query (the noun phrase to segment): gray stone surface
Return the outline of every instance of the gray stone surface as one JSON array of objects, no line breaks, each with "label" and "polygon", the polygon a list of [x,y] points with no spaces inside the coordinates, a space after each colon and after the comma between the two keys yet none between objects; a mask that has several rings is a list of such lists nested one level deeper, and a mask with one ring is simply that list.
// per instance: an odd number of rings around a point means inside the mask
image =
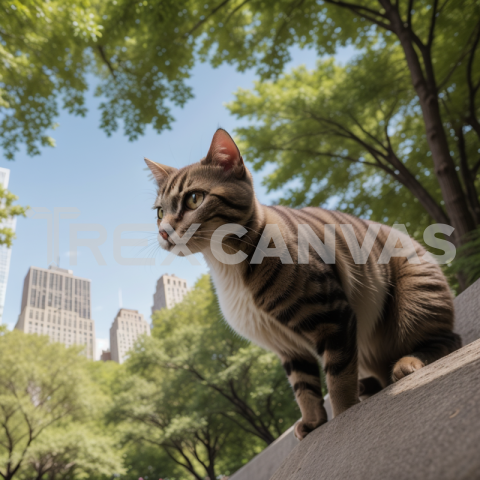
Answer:
[{"label": "gray stone surface", "polygon": [[[269,480],[284,460],[299,443],[294,435],[292,426],[264,450],[229,478],[232,480]],[[328,394],[325,398],[325,406],[329,421],[332,417],[332,413]]]},{"label": "gray stone surface", "polygon": [[[455,331],[462,336],[464,348],[414,374],[346,412],[309,435],[301,444],[293,436],[293,426],[267,448],[232,476],[231,480],[301,480],[388,479],[480,479],[480,413],[478,409],[480,388],[480,343],[470,344],[480,338],[480,281],[478,281],[455,299],[456,320]],[[327,411],[331,406],[326,398]]]},{"label": "gray stone surface", "polygon": [[271,480],[364,480],[472,480],[480,478],[480,339],[407,377],[347,411],[308,435],[292,452],[273,476]]},{"label": "gray stone surface", "polygon": [[455,299],[455,317],[456,315],[455,331],[461,335],[464,346],[480,338],[480,279],[478,281],[461,294]]}]

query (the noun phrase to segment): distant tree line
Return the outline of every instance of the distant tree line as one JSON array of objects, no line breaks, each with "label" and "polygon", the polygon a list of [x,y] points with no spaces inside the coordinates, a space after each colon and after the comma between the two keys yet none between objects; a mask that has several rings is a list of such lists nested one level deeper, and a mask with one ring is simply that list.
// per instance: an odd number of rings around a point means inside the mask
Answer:
[{"label": "distant tree line", "polygon": [[204,275],[182,303],[169,310],[155,312],[153,336],[140,338],[125,365],[87,361],[77,347],[66,348],[61,344],[48,342],[48,338],[2,330],[0,337],[0,478],[25,480],[130,479],[212,479],[230,475],[274,440],[300,416],[290,387],[275,355],[249,344],[232,332],[222,319],[209,277]]}]

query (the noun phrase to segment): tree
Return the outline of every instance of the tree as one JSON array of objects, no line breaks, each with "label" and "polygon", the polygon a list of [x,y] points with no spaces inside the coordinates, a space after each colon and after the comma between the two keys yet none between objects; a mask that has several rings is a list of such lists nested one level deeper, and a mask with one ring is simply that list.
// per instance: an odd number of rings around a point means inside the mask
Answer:
[{"label": "tree", "polygon": [[122,460],[118,451],[112,446],[112,438],[107,431],[102,432],[92,424],[86,425],[72,422],[72,423],[58,426],[52,429],[42,436],[42,441],[37,443],[27,451],[25,472],[22,477],[29,480],[74,480],[111,477],[112,473],[119,474],[123,473]]},{"label": "tree", "polygon": [[232,433],[225,426],[221,416],[216,410],[214,405],[206,405],[205,398],[200,396],[194,385],[182,384],[171,375],[164,379],[158,378],[156,382],[133,376],[122,384],[122,391],[117,394],[112,416],[116,422],[123,422],[120,426],[125,432],[126,448],[130,444],[149,444],[158,448],[170,459],[165,468],[171,470],[170,462],[180,466],[194,478],[200,480],[207,476],[214,479],[218,470],[218,458]]},{"label": "tree", "polygon": [[[257,82],[255,95],[239,92],[231,110],[239,116],[247,116],[257,121],[254,127],[238,130],[258,168],[270,161],[280,167],[269,177],[268,184],[271,188],[285,187],[292,178],[288,173],[301,180],[301,184],[285,201],[299,205],[311,203],[316,194],[325,199],[321,191],[335,191],[354,210],[367,211],[374,220],[383,220],[392,209],[384,203],[382,209],[370,209],[370,203],[376,203],[372,195],[365,195],[368,189],[380,190],[370,178],[374,177],[382,190],[395,189],[401,185],[410,191],[406,199],[397,203],[405,208],[413,196],[434,221],[454,225],[454,244],[463,246],[473,231],[480,225],[480,202],[478,192],[480,165],[478,154],[479,139],[477,95],[480,87],[480,63],[477,58],[480,35],[480,8],[476,2],[409,1],[401,3],[382,0],[362,4],[332,0],[326,0],[318,7],[303,1],[301,11],[292,9],[286,16],[279,11],[275,17],[259,15],[259,26],[251,32],[252,41],[260,46],[270,30],[278,33],[263,59],[265,63],[264,77],[278,73],[288,58],[287,48],[294,40],[303,45],[315,45],[319,53],[329,52],[329,48],[349,41],[363,48],[355,60],[342,68],[323,61],[315,73],[298,70],[266,85]],[[327,178],[334,181],[327,186],[318,180]],[[359,207],[354,201],[357,195],[362,200]],[[460,19],[469,11],[465,22]],[[396,207],[396,216],[403,215]],[[397,192],[406,195],[404,189]]]},{"label": "tree", "polygon": [[0,185],[0,245],[5,245],[10,248],[15,237],[15,233],[11,225],[11,219],[18,216],[25,216],[28,209],[27,208],[12,204],[19,198]]},{"label": "tree", "polygon": [[39,146],[54,146],[54,140],[47,133],[56,127],[55,119],[59,111],[59,99],[70,113],[85,115],[83,94],[87,88],[85,76],[90,59],[88,47],[101,33],[101,28],[96,21],[98,13],[88,0],[39,2],[14,0],[3,5],[0,20],[1,55],[3,60],[0,65],[0,142],[7,158],[11,160],[21,144],[25,144],[28,154],[33,155],[40,154]]},{"label": "tree", "polygon": [[[475,0],[444,1],[436,0],[365,0],[361,2],[337,0],[281,0],[274,2],[259,0],[220,0],[212,6],[197,0],[181,2],[155,0],[133,3],[125,0],[110,3],[77,5],[69,3],[61,13],[66,22],[49,22],[49,15],[33,26],[43,44],[62,35],[76,52],[77,76],[69,95],[74,98],[72,111],[80,113],[87,71],[100,78],[97,93],[104,96],[101,127],[109,134],[119,127],[119,120],[123,121],[127,135],[133,139],[144,131],[145,125],[152,124],[157,132],[171,125],[170,103],[182,105],[193,95],[186,82],[196,60],[209,61],[215,66],[225,62],[235,64],[239,70],[256,68],[262,80],[279,77],[290,58],[291,47],[314,48],[320,56],[335,54],[340,46],[353,45],[359,50],[358,63],[371,68],[366,75],[357,75],[363,83],[356,85],[353,96],[367,111],[376,112],[392,127],[380,138],[370,138],[368,146],[363,146],[366,157],[358,160],[375,164],[393,188],[408,190],[407,199],[417,198],[428,215],[445,220],[455,226],[454,243],[460,247],[480,222],[480,204],[477,191],[480,166],[478,151],[480,132],[478,93],[480,86],[480,63],[478,57],[480,38],[480,7]],[[30,65],[26,60],[31,44],[25,40],[29,27],[21,15],[33,17],[37,7],[32,3],[25,7],[27,14],[9,10],[3,28],[4,47],[15,60]],[[361,93],[362,87],[368,91],[370,84],[379,85],[384,78],[396,78],[393,73],[377,67],[376,59],[394,68],[403,88],[388,83],[382,87],[383,97],[398,98],[398,103],[380,112],[376,103],[365,105]],[[421,165],[433,175],[435,182],[423,184],[407,165],[412,147],[420,148]],[[71,60],[64,53],[58,56],[50,70],[36,69],[52,84],[64,82],[62,68]],[[28,126],[32,114],[20,116],[24,98],[19,92],[8,105],[24,120],[20,123],[40,135],[42,128]],[[72,26],[79,7],[93,25]],[[38,98],[55,100],[63,90],[51,88],[48,95],[40,92]],[[36,88],[31,76],[26,69],[21,83]],[[368,137],[372,125],[359,124],[355,129]],[[351,133],[351,124],[344,125],[341,117],[336,128],[344,127]],[[394,64],[381,57],[385,52],[393,56]],[[7,146],[21,142],[21,137],[15,136]],[[346,139],[337,133],[337,147]],[[6,85],[16,85],[12,77],[8,77]],[[59,42],[52,41],[52,48],[59,48]],[[316,90],[323,90],[320,77]],[[55,118],[55,106],[49,118]],[[333,159],[339,160],[337,150]],[[45,33],[40,29],[45,22]]]},{"label": "tree", "polygon": [[146,338],[145,342],[132,358],[130,364],[135,371],[143,371],[153,365],[162,368],[181,372],[187,381],[198,383],[212,394],[218,394],[225,402],[225,415],[248,433],[256,436],[268,445],[272,442],[298,418],[298,411],[292,399],[291,389],[278,359],[273,353],[264,350],[248,342],[232,332],[223,319],[209,276],[205,275],[199,279],[194,289],[184,301],[174,308],[155,312],[152,319],[154,327],[153,338]]},{"label": "tree", "polygon": [[[61,344],[56,343],[50,344],[46,336],[26,335],[18,331],[8,332],[2,329],[0,337],[0,478],[6,480],[27,475],[27,471],[36,466],[37,474],[53,472],[55,468],[55,458],[71,473],[75,470],[80,470],[79,462],[84,472],[88,470],[86,466],[89,461],[92,466],[92,444],[78,444],[77,459],[73,459],[74,452],[73,447],[63,440],[65,448],[61,454],[57,449],[60,441],[58,436],[63,436],[73,427],[72,422],[80,422],[93,430],[93,421],[98,413],[99,397],[88,370],[88,360],[81,355],[79,348],[66,348]],[[106,462],[104,455],[97,471],[102,472],[106,465],[112,465],[116,460],[115,456]],[[103,451],[104,454],[110,456],[108,441]],[[95,440],[85,436],[85,442],[101,441],[101,437]],[[67,468],[67,462],[75,464]],[[98,450],[99,457],[103,450]]]},{"label": "tree", "polygon": [[158,446],[141,441],[134,441],[127,443],[125,450],[124,464],[126,471],[125,475],[120,477],[122,479],[137,479],[142,478],[145,480],[164,480],[173,479],[178,480],[189,474],[181,467],[170,459],[163,449],[159,449]]},{"label": "tree", "polygon": [[[362,87],[368,90],[370,81],[376,86],[387,76],[395,76],[375,65],[375,58],[387,53],[395,59],[394,70],[401,79],[401,88],[389,83],[389,96],[399,102],[383,110],[384,124],[408,124],[416,135],[409,137],[400,137],[405,131],[393,128],[380,138],[381,146],[372,138],[363,149],[369,159],[396,181],[393,185],[405,186],[435,220],[455,226],[454,241],[458,247],[465,243],[467,234],[475,229],[480,220],[480,206],[476,184],[480,165],[477,153],[479,136],[477,96],[480,85],[479,61],[475,61],[480,37],[480,6],[473,0],[455,2],[423,1],[394,2],[390,0],[366,1],[361,4],[337,0],[313,1],[304,0],[299,2],[289,0],[274,2],[226,0],[212,7],[205,5],[203,10],[193,10],[197,5],[178,13],[182,20],[176,22],[178,35],[175,48],[181,48],[189,39],[201,58],[208,58],[215,66],[225,61],[237,64],[240,70],[256,66],[263,79],[280,74],[289,58],[289,49],[293,44],[316,48],[319,54],[333,54],[340,45],[352,44],[358,47],[364,64],[373,67],[356,87],[355,93]],[[423,157],[421,163],[436,179],[434,188],[441,196],[422,185],[404,162],[412,146],[418,144],[429,151],[431,158]],[[351,128],[341,120],[335,133],[338,147],[345,138],[350,139]],[[163,46],[162,37],[154,42],[168,63],[174,59]],[[136,8],[137,20],[144,23],[144,10]],[[363,136],[370,133],[366,125],[360,124],[355,129],[364,129]],[[376,103],[367,106],[366,111],[379,111]],[[359,105],[364,106],[362,95],[354,95]],[[319,122],[317,134],[323,132],[325,126]],[[197,12],[203,12],[195,24],[193,17]],[[343,138],[337,133],[346,127]],[[459,152],[455,159],[451,152],[455,149]],[[322,91],[321,80],[315,87]],[[152,10],[162,11],[157,5]]]},{"label": "tree", "polygon": [[[0,144],[8,160],[13,159],[21,144],[25,144],[28,155],[38,155],[41,147],[56,145],[50,133],[58,126],[55,121],[61,107],[74,115],[86,115],[85,94],[88,87],[87,76],[92,75],[98,80],[97,93],[106,99],[99,105],[102,112],[101,127],[109,134],[117,129],[119,119],[123,120],[126,134],[132,140],[144,131],[145,125],[152,124],[157,131],[167,128],[172,119],[165,103],[181,105],[192,95],[183,80],[188,77],[186,65],[192,66],[194,61],[190,45],[175,50],[176,42],[171,42],[180,9],[170,0],[152,15],[152,8],[141,2],[102,2],[90,0],[75,0],[41,2],[13,0],[1,7],[0,24],[0,54],[3,60],[0,64]],[[164,38],[170,54],[178,55],[177,61],[158,70],[157,44],[152,45],[150,36],[154,34]],[[156,26],[148,31],[146,23],[136,22],[139,9]],[[157,21],[163,24],[159,30]]]},{"label": "tree", "polygon": [[171,460],[165,464],[165,471],[172,476],[171,469],[178,465],[195,478],[214,477],[220,473],[227,474],[237,469],[292,424],[299,416],[290,388],[277,358],[233,335],[222,321],[215,296],[208,276],[203,276],[182,303],[167,311],[156,312],[153,319],[154,323],[153,337],[147,337],[137,344],[126,365],[130,376],[119,385],[112,417],[126,433],[125,439],[131,443],[140,441],[158,448]]}]

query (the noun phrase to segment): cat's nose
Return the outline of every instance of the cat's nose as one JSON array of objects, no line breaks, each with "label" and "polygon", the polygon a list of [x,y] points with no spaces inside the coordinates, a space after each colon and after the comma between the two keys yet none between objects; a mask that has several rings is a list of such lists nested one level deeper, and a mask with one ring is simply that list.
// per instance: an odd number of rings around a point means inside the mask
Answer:
[{"label": "cat's nose", "polygon": [[164,240],[168,241],[169,236],[167,232],[165,230],[161,229],[159,229],[159,233],[160,235]]}]

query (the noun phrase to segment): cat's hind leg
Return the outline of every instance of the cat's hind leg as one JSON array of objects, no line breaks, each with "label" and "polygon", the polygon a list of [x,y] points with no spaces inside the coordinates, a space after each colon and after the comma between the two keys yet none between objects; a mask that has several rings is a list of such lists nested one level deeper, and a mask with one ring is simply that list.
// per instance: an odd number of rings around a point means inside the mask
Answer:
[{"label": "cat's hind leg", "polygon": [[332,333],[319,345],[318,350],[323,356],[324,369],[326,374],[328,388],[334,417],[342,413],[349,408],[359,402],[358,361],[358,354],[356,334],[356,317],[348,306],[344,306],[339,312],[339,316],[336,330]]},{"label": "cat's hind leg", "polygon": [[284,368],[287,374],[290,383],[295,393],[296,400],[302,414],[302,418],[295,426],[294,434],[300,441],[309,433],[327,421],[327,415],[324,405],[324,401],[322,393],[320,371],[318,361],[314,356],[306,352],[294,356],[284,354],[280,356]]},{"label": "cat's hind leg", "polygon": [[392,371],[392,381],[395,382],[423,367],[451,353],[461,347],[461,339],[458,334],[451,331],[446,331],[437,334],[429,338],[416,347],[414,352],[399,359],[395,364]]}]

